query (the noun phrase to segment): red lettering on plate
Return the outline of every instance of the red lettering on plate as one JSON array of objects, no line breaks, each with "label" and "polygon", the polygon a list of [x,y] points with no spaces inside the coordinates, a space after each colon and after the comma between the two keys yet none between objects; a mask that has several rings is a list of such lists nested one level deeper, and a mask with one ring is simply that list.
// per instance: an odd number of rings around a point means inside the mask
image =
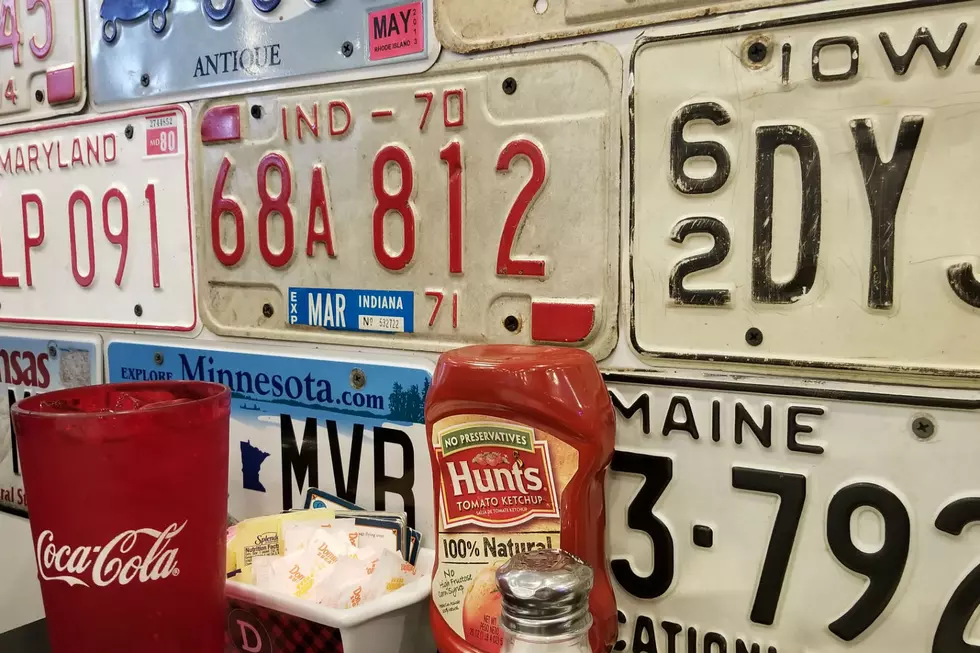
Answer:
[{"label": "red lettering on plate", "polygon": [[297,127],[297,136],[299,141],[303,142],[303,126],[304,124],[314,137],[318,139],[320,135],[319,130],[319,107],[317,102],[313,102],[312,109],[313,118],[312,122],[298,103],[296,107]]},{"label": "red lettering on plate", "polygon": [[180,150],[178,128],[175,124],[166,126],[150,127],[146,128],[146,156],[151,157],[175,154]]},{"label": "red lettering on plate", "polygon": [[422,2],[414,3],[375,11],[368,14],[369,41],[369,59],[374,61],[423,52],[425,35]]},{"label": "red lettering on plate", "polygon": [[419,130],[424,131],[427,122],[434,96],[434,93],[430,91],[421,91],[415,93],[414,97],[418,100],[425,100],[426,104],[421,117],[419,125]]},{"label": "red lettering on plate", "polygon": [[[114,133],[106,133],[103,137],[103,161],[107,164],[115,161],[117,152],[116,138]],[[109,144],[112,144],[111,157],[110,156]]]},{"label": "red lettering on plate", "polygon": [[[332,229],[330,221],[330,212],[328,208],[326,174],[322,165],[314,165],[311,190],[306,253],[309,258],[314,257],[315,243],[322,242],[325,246],[328,256],[332,258],[336,257],[332,237]],[[323,226],[321,230],[317,228],[317,213],[322,214]]]},{"label": "red lettering on plate", "polygon": [[513,243],[520,230],[521,224],[534,200],[546,181],[546,162],[542,150],[534,143],[525,139],[518,139],[508,143],[500,153],[497,164],[497,172],[509,172],[513,160],[520,155],[527,158],[531,165],[531,176],[518,195],[507,216],[498,250],[497,265],[497,275],[511,275],[544,277],[546,272],[545,259],[512,259]]},{"label": "red lettering on plate", "polygon": [[[25,272],[26,283],[28,287],[33,287],[32,274],[31,253],[31,249],[38,247],[44,242],[44,216],[43,205],[40,197],[35,193],[26,193],[22,195],[22,218],[24,242]],[[28,204],[34,204],[37,210],[38,222],[38,236],[31,236],[28,221]]]},{"label": "red lettering on plate", "polygon": [[[91,201],[86,193],[80,189],[74,191],[69,199],[69,226],[70,248],[72,271],[76,282],[82,287],[90,287],[95,275],[95,262],[92,213]],[[76,228],[75,223],[75,205],[81,201],[85,209],[88,252],[88,271],[85,275],[81,274],[78,268]]]},{"label": "red lettering on plate", "polygon": [[37,34],[33,35],[30,44],[30,48],[34,57],[39,60],[43,60],[49,55],[53,41],[52,35],[53,31],[53,24],[51,8],[49,0],[28,0],[27,5],[28,13],[33,13],[39,6],[44,10],[45,18],[45,40],[43,46],[37,44]]},{"label": "red lettering on plate", "polygon": [[[464,89],[453,89],[445,92],[443,98],[443,103],[444,123],[446,128],[454,128],[463,126],[464,122]],[[457,116],[455,119],[450,119],[450,98],[456,98]]]},{"label": "red lettering on plate", "polygon": [[[223,191],[231,166],[231,160],[226,156],[223,160],[218,172],[213,190],[210,220],[212,243],[212,249],[218,261],[227,267],[232,267],[240,261],[245,249],[244,222],[244,216],[242,208],[234,199],[223,196]],[[231,213],[234,223],[235,245],[233,250],[229,253],[222,248],[220,236],[220,218],[225,213]]]},{"label": "red lettering on plate", "polygon": [[440,309],[444,296],[443,291],[437,290],[425,290],[425,296],[435,298],[436,302],[428,324],[430,328],[433,326]]},{"label": "red lettering on plate", "polygon": [[[257,168],[257,190],[262,204],[258,215],[259,229],[259,246],[262,256],[270,266],[277,268],[285,266],[292,258],[294,247],[293,215],[288,203],[292,192],[292,183],[290,169],[286,160],[280,153],[269,153],[262,158]],[[278,254],[273,252],[269,246],[268,234],[269,228],[269,218],[272,213],[279,213],[283,224],[283,249]],[[268,168],[274,168],[279,171],[281,181],[279,194],[275,197],[269,196],[268,185]]]},{"label": "red lettering on plate", "polygon": [[160,288],[159,254],[155,189],[155,184],[149,183],[145,190],[145,198],[149,206],[150,231],[151,241],[151,260],[153,288]]},{"label": "red lettering on plate", "polygon": [[[342,136],[348,131],[352,123],[352,116],[348,105],[342,101],[332,101],[328,103],[328,128],[331,136]],[[345,115],[345,122],[343,127],[338,127],[334,119],[338,110]]]},{"label": "red lettering on plate", "polygon": [[281,111],[281,117],[282,135],[285,142],[289,141],[288,127],[287,116],[287,108],[282,106]]},{"label": "red lettering on plate", "polygon": [[29,144],[27,148],[28,153],[27,160],[27,167],[30,172],[32,165],[40,173],[40,168],[38,164],[39,154],[39,150],[37,144]]},{"label": "red lettering on plate", "polygon": [[15,276],[11,276],[5,275],[3,271],[2,252],[2,243],[0,243],[0,287],[20,287],[19,277]]},{"label": "red lettering on plate", "polygon": [[[108,190],[102,199],[102,212],[104,232],[109,242],[120,247],[120,257],[115,278],[115,284],[120,288],[124,272],[128,253],[128,206],[125,195],[117,188],[113,187]],[[118,233],[113,233],[110,226],[109,217],[109,203],[114,198],[119,205],[121,225]]]},{"label": "red lettering on plate", "polygon": [[[373,214],[373,231],[374,251],[376,258],[382,266],[391,271],[403,270],[414,258],[415,244],[415,215],[410,202],[414,188],[414,171],[410,157],[405,150],[395,145],[388,145],[379,152],[373,164],[373,187],[377,202]],[[403,222],[403,241],[401,253],[393,254],[388,251],[384,241],[384,219],[389,212],[396,212]],[[393,194],[388,192],[384,183],[385,168],[390,163],[398,165],[401,175],[401,185],[398,191]]]},{"label": "red lettering on plate", "polygon": [[441,150],[440,155],[441,160],[447,164],[448,170],[449,257],[449,269],[451,274],[462,274],[462,212],[463,174],[462,149],[459,141],[454,140]]},{"label": "red lettering on plate", "polygon": [[0,0],[0,49],[11,48],[13,52],[13,60],[15,66],[21,66],[21,37],[18,22],[16,4],[16,0]]}]

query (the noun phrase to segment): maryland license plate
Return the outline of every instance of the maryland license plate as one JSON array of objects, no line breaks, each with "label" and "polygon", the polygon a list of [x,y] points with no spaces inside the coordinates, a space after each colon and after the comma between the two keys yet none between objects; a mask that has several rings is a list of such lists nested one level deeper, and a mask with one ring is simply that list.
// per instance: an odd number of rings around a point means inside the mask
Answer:
[{"label": "maryland license plate", "polygon": [[102,382],[102,339],[98,336],[48,332],[0,330],[0,386],[4,393],[0,398],[0,511],[26,516],[28,511],[28,498],[25,494],[15,432],[10,423],[10,409],[17,401],[37,393],[94,384]]},{"label": "maryland license plate", "polygon": [[433,32],[431,0],[148,0],[91,0],[87,2],[93,103],[100,108],[158,104],[165,100],[190,100],[241,92],[415,73],[429,68],[441,50]]},{"label": "maryland license plate", "polygon": [[198,325],[193,268],[186,108],[178,104],[142,111],[77,119],[65,122],[51,121],[0,134],[0,322],[191,331]]},{"label": "maryland license plate", "polygon": [[30,121],[78,111],[83,108],[86,97],[86,68],[84,22],[82,0],[0,0],[0,124]]},{"label": "maryland license plate", "polygon": [[621,59],[611,46],[592,44],[545,52],[525,53],[440,67],[423,76],[376,83],[216,101],[202,107],[198,126],[200,175],[198,242],[204,317],[215,332],[228,335],[435,350],[478,342],[559,342],[584,347],[600,357],[610,352],[616,340]]},{"label": "maryland license plate", "polygon": [[616,449],[607,482],[608,552],[620,612],[619,651],[701,651],[705,653],[779,653],[800,651],[882,653],[972,651],[978,634],[974,616],[980,601],[980,567],[978,563],[980,500],[978,417],[980,393],[893,386],[815,384],[781,378],[738,382],[659,379],[623,374],[606,375],[617,414]]},{"label": "maryland license plate", "polygon": [[434,531],[431,475],[423,413],[425,396],[431,381],[431,362],[406,356],[359,354],[355,360],[339,355],[258,344],[251,346],[227,346],[202,342],[191,348],[160,341],[111,342],[108,346],[108,373],[110,382],[161,380],[188,380],[220,382],[232,391],[229,473],[229,514],[239,520],[303,507],[307,489],[316,487],[369,510],[406,511],[410,524],[431,539]]},{"label": "maryland license plate", "polygon": [[[973,192],[977,154],[969,135],[980,127],[980,78],[978,71],[980,4],[957,2],[941,4],[821,2],[752,16],[754,22],[711,32],[642,40],[634,54],[631,144],[634,197],[630,262],[633,345],[641,354],[659,358],[902,372],[979,374],[980,348],[973,346],[980,318],[980,285],[974,267],[980,260],[980,224]],[[665,78],[665,67],[679,73]]]}]

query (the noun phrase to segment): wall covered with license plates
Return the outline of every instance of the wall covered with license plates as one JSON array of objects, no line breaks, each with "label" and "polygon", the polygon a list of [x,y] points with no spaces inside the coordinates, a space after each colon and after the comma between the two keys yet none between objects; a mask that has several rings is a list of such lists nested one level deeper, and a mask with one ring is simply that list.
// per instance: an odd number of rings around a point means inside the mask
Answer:
[{"label": "wall covered with license plates", "polygon": [[238,519],[297,507],[312,486],[370,508],[402,510],[431,542],[434,523],[423,408],[438,352],[472,343],[532,343],[584,348],[601,363],[618,416],[617,449],[607,481],[608,556],[620,610],[620,651],[968,651],[980,638],[974,615],[980,600],[980,506],[980,350],[974,339],[980,314],[980,221],[976,220],[974,135],[980,127],[980,4],[963,0],[0,0],[0,421],[11,450],[0,462],[0,633],[43,616],[9,406],[29,394],[85,384],[162,379],[216,380],[233,390],[229,514]]}]

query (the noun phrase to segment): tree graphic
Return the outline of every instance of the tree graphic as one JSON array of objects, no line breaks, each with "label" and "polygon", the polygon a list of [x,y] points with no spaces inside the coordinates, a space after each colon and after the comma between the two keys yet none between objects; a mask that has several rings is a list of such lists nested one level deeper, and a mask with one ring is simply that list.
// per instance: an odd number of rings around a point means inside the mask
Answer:
[{"label": "tree graphic", "polygon": [[429,387],[429,383],[427,379],[421,392],[418,385],[412,385],[406,391],[400,383],[394,383],[389,398],[389,417],[396,421],[418,423],[424,422],[424,399]]}]

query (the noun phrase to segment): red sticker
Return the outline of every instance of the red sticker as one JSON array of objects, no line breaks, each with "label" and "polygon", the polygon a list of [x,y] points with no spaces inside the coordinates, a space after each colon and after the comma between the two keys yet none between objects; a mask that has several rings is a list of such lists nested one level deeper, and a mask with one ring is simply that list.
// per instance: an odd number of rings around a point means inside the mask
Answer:
[{"label": "red sticker", "polygon": [[146,119],[146,156],[161,156],[179,153],[179,140],[178,129],[174,114],[160,116],[156,116]]},{"label": "red sticker", "polygon": [[387,59],[399,56],[423,52],[425,36],[423,6],[421,2],[383,9],[369,13],[368,22],[370,60],[374,61]]}]

